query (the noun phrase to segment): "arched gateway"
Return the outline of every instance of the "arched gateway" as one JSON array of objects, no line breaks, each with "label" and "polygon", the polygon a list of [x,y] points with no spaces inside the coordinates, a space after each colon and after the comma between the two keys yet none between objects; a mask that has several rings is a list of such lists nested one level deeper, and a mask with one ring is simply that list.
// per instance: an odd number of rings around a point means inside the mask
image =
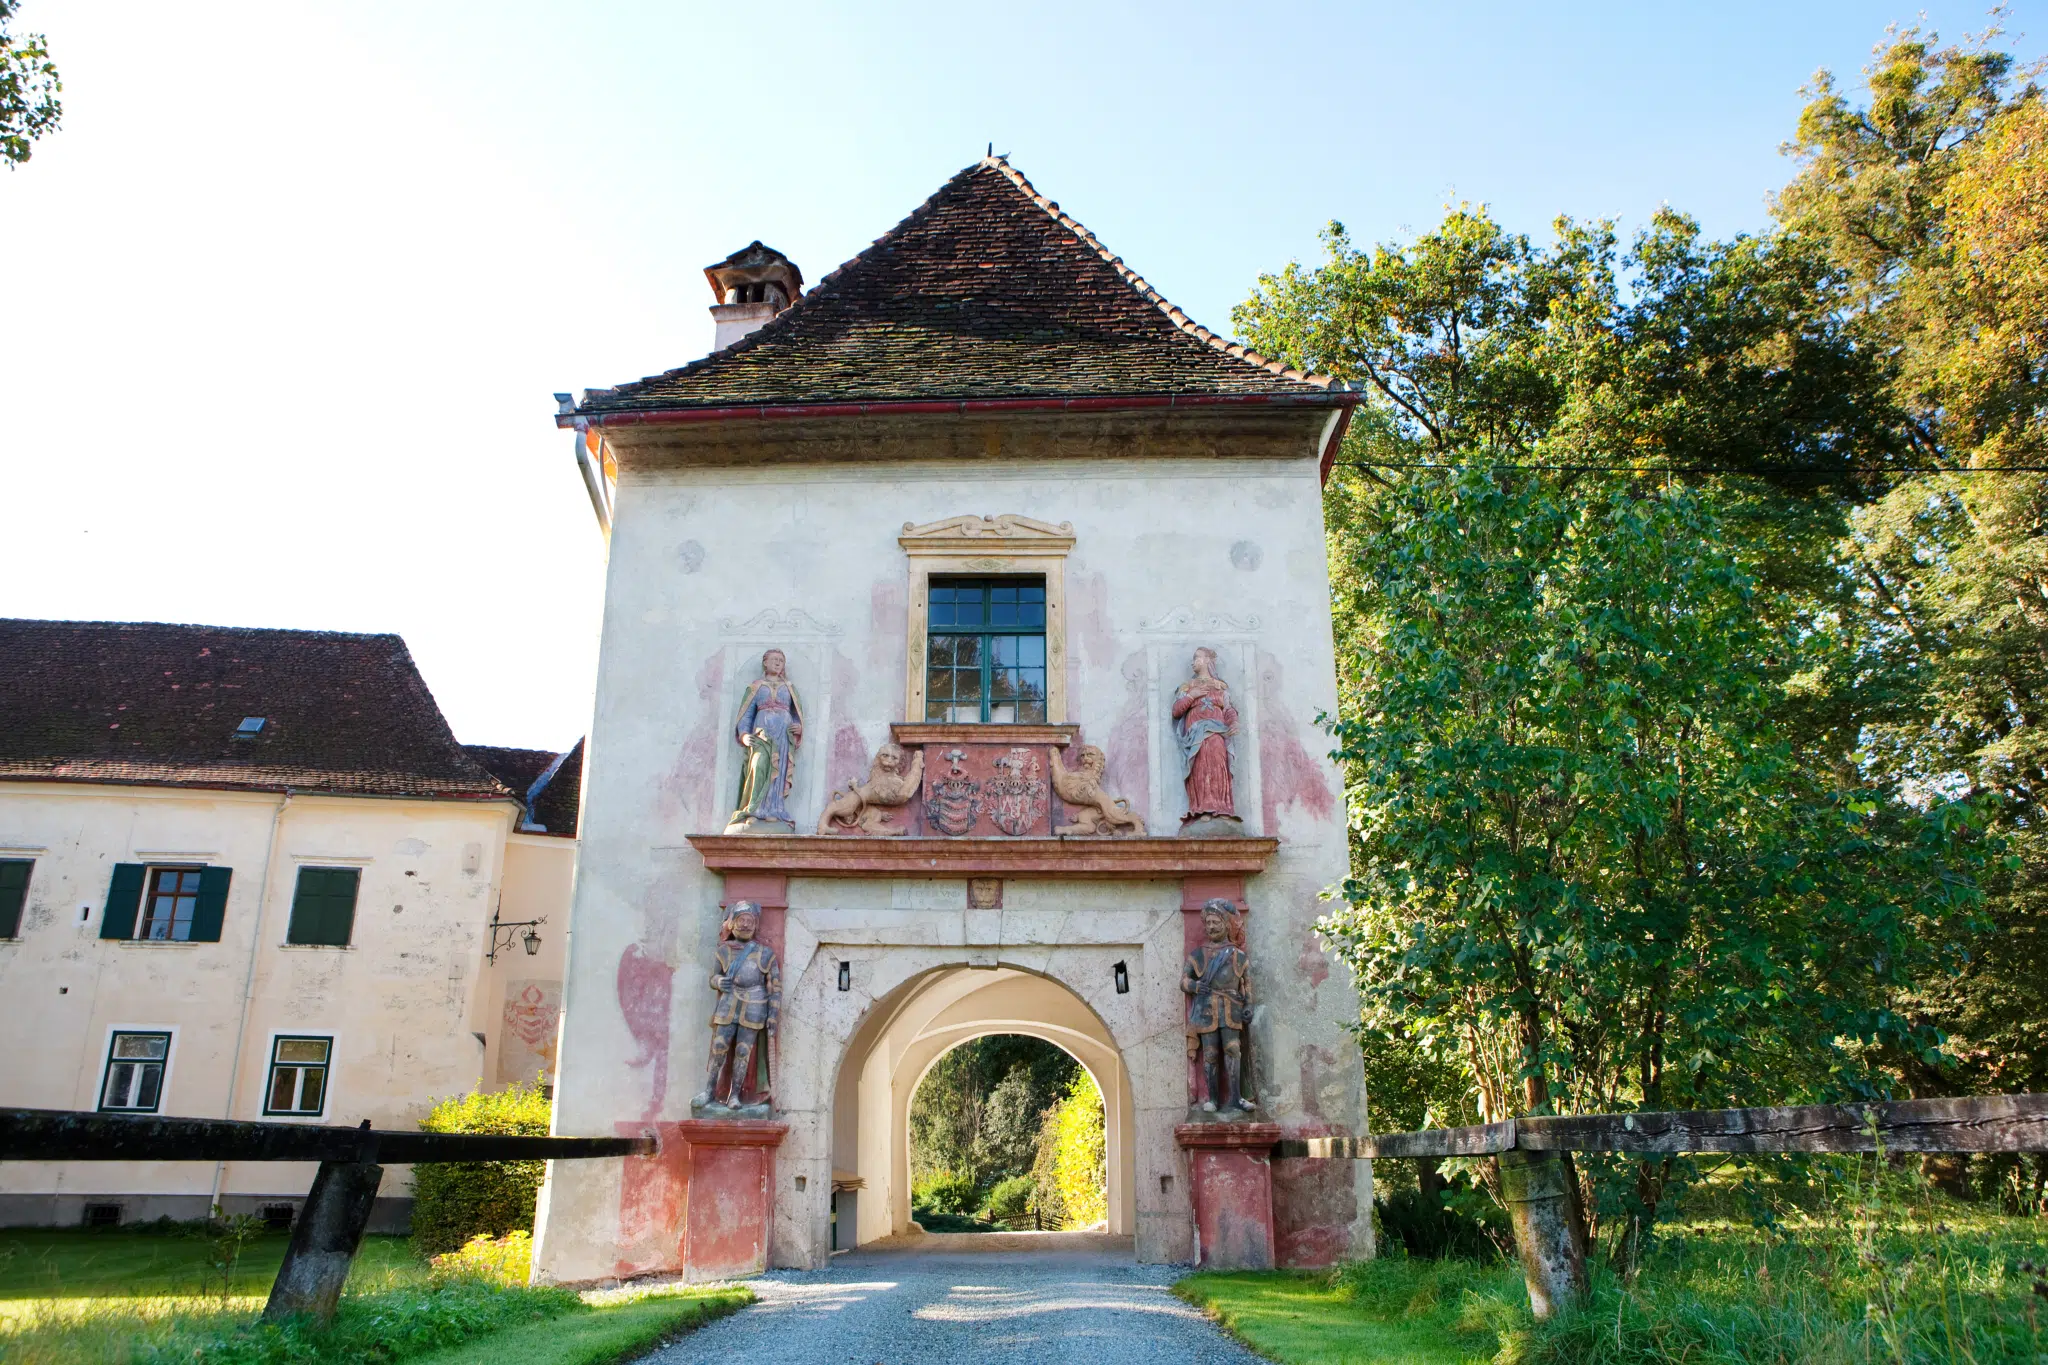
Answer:
[{"label": "arched gateway", "polygon": [[1145,1261],[1311,1265],[1370,1252],[1370,1174],[1362,1163],[1269,1160],[1277,1137],[1358,1132],[1364,1119],[1353,993],[1314,938],[1321,895],[1347,868],[1341,791],[1316,719],[1336,707],[1319,485],[1358,393],[1264,360],[1195,326],[998,157],[965,169],[901,224],[806,295],[796,267],[758,242],[709,269],[722,349],[685,368],[562,403],[611,551],[559,1055],[557,1130],[656,1134],[658,1156],[556,1167],[544,1191],[537,1265],[562,1281],[678,1268],[697,1278],[823,1262],[832,1251],[834,1184],[860,1183],[849,1217],[861,1242],[902,1229],[909,1215],[905,1110],[923,1070],[946,1049],[983,1032],[1033,1033],[1069,1050],[1097,1077],[1109,1114],[1111,1224]]}]

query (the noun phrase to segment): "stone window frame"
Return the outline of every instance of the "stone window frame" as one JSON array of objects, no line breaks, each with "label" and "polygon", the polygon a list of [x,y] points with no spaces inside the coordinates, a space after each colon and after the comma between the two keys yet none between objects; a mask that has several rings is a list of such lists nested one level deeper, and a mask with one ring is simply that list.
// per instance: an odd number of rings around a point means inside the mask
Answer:
[{"label": "stone window frame", "polygon": [[[1046,594],[1046,724],[1067,724],[1065,577],[1066,558],[1076,542],[1071,522],[1052,524],[1013,514],[993,516],[962,515],[920,525],[906,522],[898,541],[908,560],[908,624],[906,632],[906,685],[904,721],[913,724],[923,723],[926,706],[926,672],[929,623],[929,585],[932,577],[1043,576]],[[1004,722],[990,722],[991,728],[1000,728]]]}]

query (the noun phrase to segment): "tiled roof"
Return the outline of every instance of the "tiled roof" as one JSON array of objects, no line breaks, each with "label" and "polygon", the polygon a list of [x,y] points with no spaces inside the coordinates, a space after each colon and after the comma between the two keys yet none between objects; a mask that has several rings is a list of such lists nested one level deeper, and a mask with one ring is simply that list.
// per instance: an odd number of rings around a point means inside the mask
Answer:
[{"label": "tiled roof", "polygon": [[476,745],[463,746],[475,760],[520,797],[527,810],[519,831],[573,838],[577,834],[584,742],[580,740],[568,752]]},{"label": "tiled roof", "polygon": [[576,414],[586,417],[703,407],[967,399],[1196,396],[1329,402],[1345,387],[1331,379],[1294,371],[1196,325],[1002,159],[993,156],[962,170],[913,213],[767,324],[735,344],[681,369],[586,395]]},{"label": "tiled roof", "polygon": [[[0,619],[0,780],[53,780],[305,791],[378,796],[505,800],[512,794],[458,744],[398,635],[177,625]],[[265,724],[250,738],[235,737],[242,720],[258,716]]]},{"label": "tiled roof", "polygon": [[580,813],[580,799],[584,762],[584,741],[580,739],[564,756],[544,785],[530,797],[529,821],[547,834],[574,838],[578,832]]}]

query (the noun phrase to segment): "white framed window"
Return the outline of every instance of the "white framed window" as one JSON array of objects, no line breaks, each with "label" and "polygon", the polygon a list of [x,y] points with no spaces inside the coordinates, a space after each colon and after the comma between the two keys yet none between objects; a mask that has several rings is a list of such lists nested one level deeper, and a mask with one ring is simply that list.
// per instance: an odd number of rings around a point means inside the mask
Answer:
[{"label": "white framed window", "polygon": [[333,1041],[332,1036],[278,1035],[273,1040],[263,1111],[265,1115],[318,1116],[324,1112]]},{"label": "white framed window", "polygon": [[111,1035],[98,1108],[104,1112],[155,1113],[160,1108],[172,1037],[169,1031],[116,1030]]}]

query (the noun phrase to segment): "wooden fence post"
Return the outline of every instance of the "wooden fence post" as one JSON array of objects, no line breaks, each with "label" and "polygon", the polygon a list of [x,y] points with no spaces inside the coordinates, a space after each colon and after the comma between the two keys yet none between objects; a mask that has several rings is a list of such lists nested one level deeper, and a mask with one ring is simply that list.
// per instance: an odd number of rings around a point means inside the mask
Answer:
[{"label": "wooden fence post", "polygon": [[311,1314],[323,1324],[331,1320],[372,1212],[384,1167],[371,1162],[322,1161],[298,1220],[263,1314],[265,1321],[298,1314]]},{"label": "wooden fence post", "polygon": [[1563,1164],[1555,1153],[1511,1149],[1498,1154],[1504,1201],[1510,1214],[1518,1254],[1523,1269],[1534,1317],[1544,1320],[1580,1299],[1586,1288],[1586,1270],[1573,1233]]}]

